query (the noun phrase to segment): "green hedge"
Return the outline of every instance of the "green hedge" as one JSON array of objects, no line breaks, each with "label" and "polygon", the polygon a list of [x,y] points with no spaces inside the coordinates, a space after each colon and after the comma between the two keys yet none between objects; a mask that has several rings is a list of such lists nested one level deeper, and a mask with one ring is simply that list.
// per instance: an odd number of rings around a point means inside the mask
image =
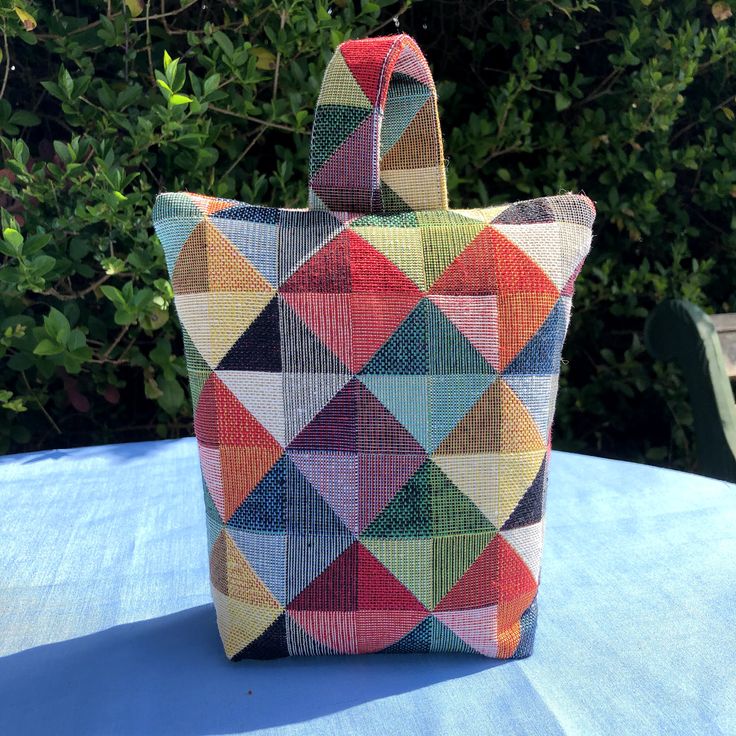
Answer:
[{"label": "green hedge", "polygon": [[693,461],[691,415],[677,377],[648,359],[640,337],[647,312],[663,298],[677,294],[715,311],[736,310],[736,136],[734,132],[736,32],[728,3],[689,0],[458,2],[363,2],[144,0],[26,2],[0,0],[2,31],[0,126],[3,167],[0,176],[3,239],[0,243],[0,452],[173,436],[192,432],[181,343],[160,248],[150,226],[150,209],[157,191],[182,189],[282,206],[304,206],[311,116],[323,70],[333,48],[345,38],[403,30],[415,36],[426,51],[438,82],[452,205],[470,206],[581,189],[596,201],[599,214],[592,254],[579,281],[555,426],[557,447],[690,467]]}]

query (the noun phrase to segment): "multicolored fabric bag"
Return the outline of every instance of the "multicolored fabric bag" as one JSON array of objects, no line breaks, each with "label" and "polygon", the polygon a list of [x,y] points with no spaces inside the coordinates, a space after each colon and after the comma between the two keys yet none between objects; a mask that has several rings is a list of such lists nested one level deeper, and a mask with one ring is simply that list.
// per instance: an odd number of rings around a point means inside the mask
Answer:
[{"label": "multicolored fabric bag", "polygon": [[436,93],[429,67],[414,40],[402,35],[342,43],[328,66],[315,115],[311,153],[309,210],[276,209],[187,193],[161,193],[154,209],[155,229],[164,247],[184,339],[206,502],[212,591],[225,652],[230,659],[379,652],[467,652],[502,658],[529,656],[535,629],[551,429],[563,340],[568,326],[574,282],[590,246],[594,206],[585,196],[565,195],[473,210],[449,210]]}]

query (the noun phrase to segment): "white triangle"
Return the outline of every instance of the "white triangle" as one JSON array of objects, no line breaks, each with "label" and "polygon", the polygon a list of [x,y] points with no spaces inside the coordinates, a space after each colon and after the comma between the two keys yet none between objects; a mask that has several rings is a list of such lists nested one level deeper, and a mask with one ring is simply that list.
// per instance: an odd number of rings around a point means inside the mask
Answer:
[{"label": "white triangle", "polygon": [[271,434],[281,446],[285,446],[285,419],[283,381],[283,373],[277,372],[218,370],[217,375],[240,402]]},{"label": "white triangle", "polygon": [[539,582],[544,534],[544,519],[534,524],[501,531],[501,536],[510,544],[525,563],[537,583]]},{"label": "white triangle", "polygon": [[351,378],[350,374],[320,373],[284,373],[283,395],[286,414],[286,423],[285,434],[287,443],[291,442],[307,424],[311,422],[321,409],[325,407],[348,382]]},{"label": "white triangle", "polygon": [[497,628],[497,606],[493,605],[482,608],[452,611],[434,611],[433,615],[465,642],[474,650],[488,657],[496,657],[498,651]]},{"label": "white triangle", "polygon": [[541,375],[513,374],[509,373],[503,375],[504,382],[511,388],[527,410],[534,421],[543,439],[547,438],[552,421],[554,410],[559,374],[549,375]]}]

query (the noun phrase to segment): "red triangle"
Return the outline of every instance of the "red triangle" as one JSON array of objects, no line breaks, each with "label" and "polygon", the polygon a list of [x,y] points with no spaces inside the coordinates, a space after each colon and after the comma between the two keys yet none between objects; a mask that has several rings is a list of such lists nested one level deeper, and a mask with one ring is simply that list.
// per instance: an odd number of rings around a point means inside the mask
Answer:
[{"label": "red triangle", "polygon": [[485,228],[474,239],[455,259],[435,282],[430,289],[430,293],[466,295],[491,294],[497,293],[498,287],[491,230]]},{"label": "red triangle", "polygon": [[289,445],[289,449],[298,450],[332,450],[346,452],[356,452],[358,447],[358,412],[357,407],[358,391],[363,385],[356,379],[351,379],[317,414],[297,435]]},{"label": "red triangle", "polygon": [[357,594],[358,610],[405,611],[426,611],[425,606],[368,550],[362,545],[358,543],[358,577]]},{"label": "red triangle", "polygon": [[410,279],[389,259],[377,250],[367,241],[349,229],[346,233],[350,239],[350,264],[352,276],[352,291],[358,293],[373,293],[380,292],[385,293],[406,292],[420,294],[418,286]]},{"label": "red triangle", "polygon": [[527,566],[515,551],[501,536],[497,534],[455,585],[445,596],[436,608],[437,611],[448,611],[481,608],[493,605],[507,604],[536,592],[537,584]]},{"label": "red triangle", "polygon": [[[505,294],[522,292],[540,293],[558,295],[558,289],[538,264],[508,238],[491,227],[490,230],[493,247],[493,265],[498,273],[498,294]],[[557,247],[553,243],[550,247]]]},{"label": "red triangle", "polygon": [[350,238],[347,233],[341,232],[306,261],[280,288],[280,292],[307,292],[330,293],[351,292],[350,256],[349,252]]},{"label": "red triangle", "polygon": [[459,294],[501,294],[525,292],[558,294],[555,285],[537,264],[511,241],[502,234],[491,227],[486,227],[476,237],[448,267],[430,289],[430,293]]},{"label": "red triangle", "polygon": [[280,452],[281,446],[266,429],[238,400],[216,374],[212,373],[208,378],[201,391],[194,418],[194,427],[198,442],[206,446],[218,446],[262,448]]},{"label": "red triangle", "polygon": [[333,611],[355,611],[358,607],[358,578],[359,554],[362,547],[358,542],[354,542],[286,606],[288,610]]},{"label": "red triangle", "polygon": [[[340,46],[340,50],[349,69],[371,103],[375,106],[378,94],[383,77],[385,63],[377,64],[375,59],[385,59],[392,45],[396,42],[396,38],[384,37],[358,41],[347,41]],[[378,100],[379,104],[383,104],[383,100]],[[389,85],[385,84],[386,91]]]},{"label": "red triangle", "polygon": [[356,395],[358,451],[364,453],[410,453],[416,455],[425,454],[424,449],[408,431],[374,395],[361,383],[356,381]]},{"label": "red triangle", "polygon": [[352,331],[352,341],[349,367],[353,373],[357,373],[387,340],[415,307],[421,298],[421,293],[417,291],[386,294],[355,293],[351,295]]},{"label": "red triangle", "polygon": [[347,366],[350,368],[352,348],[351,333],[352,295],[341,293],[312,293],[304,292],[300,293],[286,292],[281,296],[299,317],[320,340],[329,349]]}]

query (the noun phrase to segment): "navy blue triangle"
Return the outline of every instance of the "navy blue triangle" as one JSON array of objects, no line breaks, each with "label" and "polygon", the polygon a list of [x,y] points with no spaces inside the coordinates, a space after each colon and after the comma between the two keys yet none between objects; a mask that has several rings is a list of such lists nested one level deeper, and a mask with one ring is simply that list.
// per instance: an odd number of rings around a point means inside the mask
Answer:
[{"label": "navy blue triangle", "polygon": [[264,660],[285,657],[289,656],[287,640],[285,614],[282,613],[262,634],[232,657],[232,661],[238,661],[244,659],[259,659]]},{"label": "navy blue triangle", "polygon": [[389,339],[377,352],[360,372],[364,374],[427,375],[429,368],[427,342],[427,312],[429,301],[422,299],[396,330]]},{"label": "navy blue triangle", "polygon": [[258,316],[230,349],[218,366],[219,370],[261,371],[270,372],[282,372],[280,331],[279,326],[279,311],[277,298],[275,295]]},{"label": "navy blue triangle", "polygon": [[528,657],[532,654],[536,628],[537,624],[537,614],[538,606],[536,596],[531,604],[522,615],[520,622],[520,640],[514,653],[512,658],[524,658]]},{"label": "navy blue triangle", "polygon": [[559,371],[562,345],[565,337],[566,313],[566,305],[562,297],[557,302],[552,310],[538,330],[504,371],[504,373],[521,374],[552,375]]},{"label": "navy blue triangle", "polygon": [[507,224],[518,224],[551,223],[556,221],[554,213],[544,198],[540,198],[522,202],[516,203],[504,209],[497,217],[492,220],[492,223]]},{"label": "navy blue triangle", "polygon": [[266,474],[240,505],[228,521],[227,526],[249,531],[263,533],[284,533],[286,529],[286,519],[285,514],[287,474],[291,460],[284,454]]},{"label": "navy blue triangle", "polygon": [[547,455],[542,463],[534,480],[520,500],[512,513],[501,528],[504,530],[525,526],[539,522],[543,518],[546,484]]}]

